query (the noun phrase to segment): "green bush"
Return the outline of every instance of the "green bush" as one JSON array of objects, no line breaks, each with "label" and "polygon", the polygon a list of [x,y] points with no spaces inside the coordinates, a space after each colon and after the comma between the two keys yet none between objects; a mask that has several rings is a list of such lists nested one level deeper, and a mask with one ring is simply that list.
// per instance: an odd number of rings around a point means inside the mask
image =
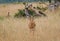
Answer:
[{"label": "green bush", "polygon": [[47,7],[43,8],[38,7],[36,8],[43,11],[47,10]]},{"label": "green bush", "polygon": [[24,18],[25,14],[24,10],[18,10],[18,13],[15,14],[14,17],[22,17],[23,16]]},{"label": "green bush", "polygon": [[[19,17],[26,17],[25,12],[24,10],[18,10],[18,13],[17,13],[13,16],[18,18]],[[34,16],[35,12],[32,10],[28,10],[29,14],[32,16]]]},{"label": "green bush", "polygon": [[47,7],[41,9],[44,11],[47,10]]},{"label": "green bush", "polygon": [[26,5],[26,2],[23,2],[24,5]]},{"label": "green bush", "polygon": [[32,10],[28,10],[29,14],[32,16],[36,15],[34,14],[36,13]]},{"label": "green bush", "polygon": [[38,6],[37,9],[41,10],[40,6],[39,8]]}]

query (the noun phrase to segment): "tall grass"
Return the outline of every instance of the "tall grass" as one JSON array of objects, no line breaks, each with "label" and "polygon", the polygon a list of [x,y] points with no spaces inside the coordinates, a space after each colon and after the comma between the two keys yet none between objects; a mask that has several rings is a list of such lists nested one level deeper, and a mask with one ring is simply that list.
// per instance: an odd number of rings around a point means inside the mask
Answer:
[{"label": "tall grass", "polygon": [[5,20],[3,19],[5,18],[0,16],[0,20]]}]

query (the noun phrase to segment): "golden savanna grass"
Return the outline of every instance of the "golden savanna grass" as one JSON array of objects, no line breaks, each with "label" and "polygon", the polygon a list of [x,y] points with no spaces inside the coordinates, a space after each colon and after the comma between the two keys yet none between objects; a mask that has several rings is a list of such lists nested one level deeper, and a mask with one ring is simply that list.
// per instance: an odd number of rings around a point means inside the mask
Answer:
[{"label": "golden savanna grass", "polygon": [[[53,10],[52,12],[48,10],[45,11],[45,12],[47,16],[46,17],[42,16],[43,17],[38,17],[34,18],[35,23],[36,25],[34,33],[34,37],[30,31],[29,27],[28,26],[29,22],[28,18],[22,18],[24,17],[20,18],[12,18],[14,17],[5,18],[2,20],[0,20],[0,41],[60,41],[60,9],[58,9],[57,11],[56,9],[56,14]],[[4,5],[6,6],[0,5],[0,16],[7,16],[7,13],[8,11],[12,13],[9,14],[12,16],[16,13],[18,9],[25,9],[23,8],[24,6],[23,4],[22,8],[20,4],[11,4],[9,5]]]}]

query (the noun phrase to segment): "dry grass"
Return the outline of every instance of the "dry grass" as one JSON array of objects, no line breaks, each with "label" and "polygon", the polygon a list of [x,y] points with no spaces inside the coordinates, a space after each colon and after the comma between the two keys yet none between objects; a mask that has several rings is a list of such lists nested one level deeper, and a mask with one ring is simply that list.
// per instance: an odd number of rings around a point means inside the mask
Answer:
[{"label": "dry grass", "polygon": [[33,37],[32,34],[31,34],[28,26],[29,20],[25,18],[15,19],[13,18],[5,19],[2,21],[0,21],[0,41],[60,41],[60,17],[59,19],[60,16],[56,15],[52,15],[52,16],[37,18],[35,18],[36,28],[35,26],[36,29]]},{"label": "dry grass", "polygon": [[9,11],[11,16],[12,16],[19,11],[17,10],[20,9],[24,9],[24,5],[22,4],[0,4],[0,16],[7,16],[7,15]]},{"label": "dry grass", "polygon": [[[60,11],[59,9],[56,13],[54,12],[49,12],[49,11],[48,9],[45,13],[47,14],[47,17],[39,17],[34,19],[34,20],[36,24],[36,28],[35,26],[36,29],[35,30],[34,37],[30,32],[30,31],[28,27],[29,21],[27,18],[21,18],[15,19],[17,18],[10,18],[12,17],[8,18],[3,19],[5,20],[0,21],[0,41],[60,41]],[[0,12],[0,13],[4,13],[2,12]],[[3,8],[2,7],[2,9],[3,9]],[[1,10],[0,9],[0,11],[1,11]]]}]

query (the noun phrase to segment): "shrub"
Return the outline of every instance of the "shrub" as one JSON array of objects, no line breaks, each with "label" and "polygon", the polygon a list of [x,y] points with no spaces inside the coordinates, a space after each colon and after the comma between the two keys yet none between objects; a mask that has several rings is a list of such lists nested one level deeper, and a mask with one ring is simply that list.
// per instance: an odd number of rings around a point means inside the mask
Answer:
[{"label": "shrub", "polygon": [[23,2],[24,5],[26,5],[26,2]]},{"label": "shrub", "polygon": [[[25,12],[24,10],[18,10],[18,13],[17,13],[13,16],[18,18],[19,17],[26,17]],[[34,16],[35,12],[34,11],[30,9],[29,11],[28,9],[29,14],[32,16]]]},{"label": "shrub", "polygon": [[39,8],[38,6],[37,9],[41,10],[40,6]]},{"label": "shrub", "polygon": [[44,11],[48,9],[47,7],[43,8],[37,7],[37,9]]},{"label": "shrub", "polygon": [[32,10],[28,10],[29,14],[32,16],[36,15],[34,14],[36,13]]},{"label": "shrub", "polygon": [[24,18],[25,14],[24,10],[18,10],[18,13],[15,14],[14,17],[22,17],[23,16]]},{"label": "shrub", "polygon": [[41,9],[44,11],[47,10],[47,7]]}]

